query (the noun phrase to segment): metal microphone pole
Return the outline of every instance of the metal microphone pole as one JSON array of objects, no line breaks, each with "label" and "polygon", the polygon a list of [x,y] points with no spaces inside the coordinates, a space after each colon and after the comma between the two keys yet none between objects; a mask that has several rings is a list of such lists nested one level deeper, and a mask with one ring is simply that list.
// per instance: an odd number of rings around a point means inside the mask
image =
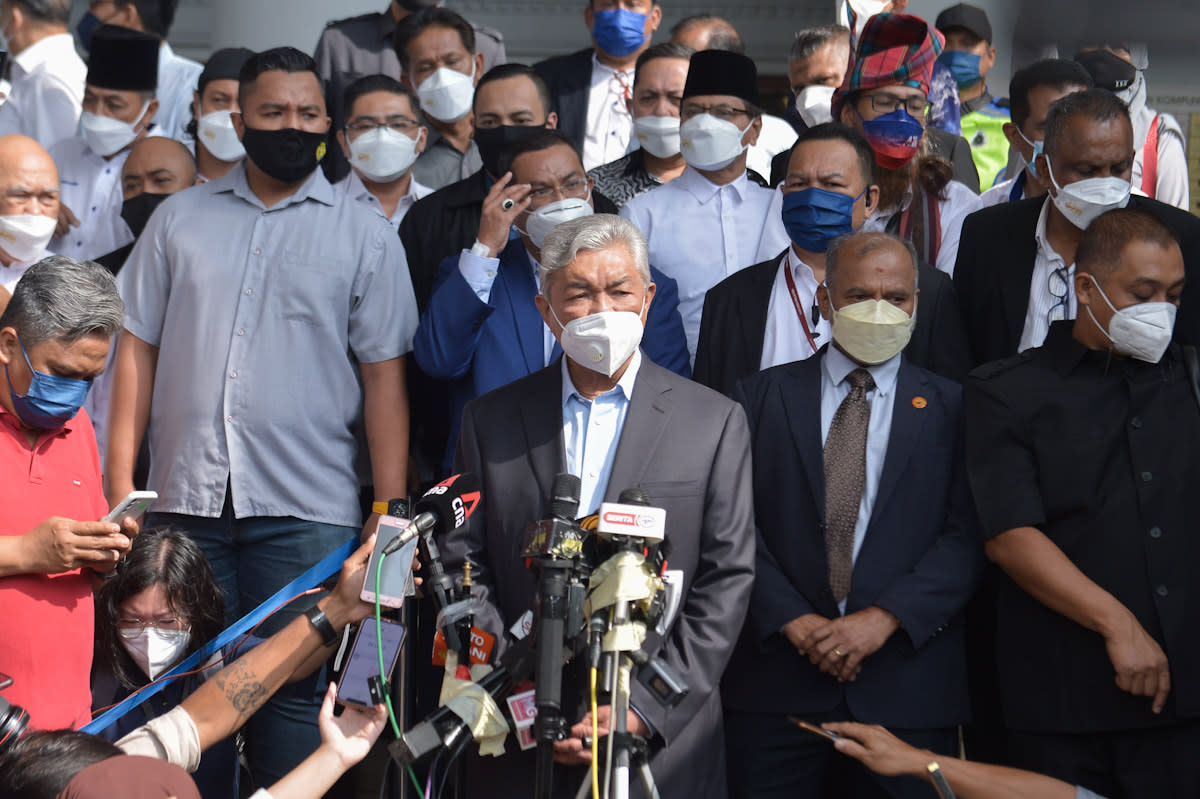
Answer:
[{"label": "metal microphone pole", "polygon": [[568,600],[567,593],[571,562],[548,557],[540,559],[539,566],[541,575],[537,610],[535,700],[537,711],[534,728],[537,743],[535,785],[535,799],[553,799],[553,744],[565,736],[565,721],[561,710],[563,654]]}]

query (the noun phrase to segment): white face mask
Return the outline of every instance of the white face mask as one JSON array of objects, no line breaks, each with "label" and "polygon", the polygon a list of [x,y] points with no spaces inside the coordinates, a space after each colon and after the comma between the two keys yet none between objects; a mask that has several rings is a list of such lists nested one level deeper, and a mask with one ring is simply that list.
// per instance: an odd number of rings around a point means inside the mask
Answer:
[{"label": "white face mask", "polygon": [[131,639],[120,639],[133,660],[152,681],[182,658],[190,641],[191,635],[189,630],[162,630],[152,627],[146,627],[138,637]]},{"label": "white face mask", "polygon": [[245,156],[245,150],[237,135],[231,119],[232,110],[217,110],[201,116],[197,124],[198,139],[212,156],[223,162],[234,162]]},{"label": "white face mask", "polygon": [[646,116],[634,119],[634,129],[636,137],[644,150],[654,156],[660,158],[668,158],[680,154],[680,121],[678,117],[664,116]]},{"label": "white face mask", "polygon": [[524,233],[528,235],[533,245],[540,250],[548,233],[560,223],[591,215],[595,212],[588,199],[566,198],[545,205],[529,215],[526,220]]},{"label": "white face mask", "polygon": [[831,327],[833,339],[847,355],[857,362],[868,365],[880,364],[899,354],[909,342],[915,319],[890,302],[883,300],[865,300],[832,311]]},{"label": "white face mask", "polygon": [[417,92],[421,107],[428,115],[441,122],[450,123],[461,119],[471,110],[474,92],[475,61],[472,56],[472,72],[468,75],[446,67],[440,67],[417,88]]},{"label": "white face mask", "polygon": [[1087,311],[1093,322],[1111,342],[1116,353],[1150,363],[1158,363],[1171,342],[1177,309],[1172,302],[1148,302],[1135,304],[1118,310],[1114,307],[1093,275],[1089,276],[1107,305],[1114,313],[1107,330],[1097,322],[1089,304]]},{"label": "white face mask", "polygon": [[680,125],[681,151],[687,163],[697,169],[709,171],[716,171],[729,166],[748,147],[742,143],[742,138],[749,126],[745,129],[739,129],[734,123],[720,119],[710,114],[705,113],[695,116]]},{"label": "white face mask", "polygon": [[350,164],[365,177],[379,183],[390,183],[401,177],[410,169],[417,157],[416,146],[418,141],[403,134],[386,127],[378,127],[361,135],[349,144],[351,152]]},{"label": "white face mask", "polygon": [[1110,210],[1127,207],[1132,189],[1129,181],[1116,177],[1090,178],[1060,187],[1054,177],[1052,167],[1047,157],[1047,165],[1049,178],[1057,193],[1052,199],[1055,206],[1069,221],[1081,230],[1085,230],[1095,218]]},{"label": "white face mask", "polygon": [[79,128],[80,134],[92,151],[103,157],[114,155],[134,141],[138,134],[136,125],[144,116],[150,105],[147,101],[133,123],[127,123],[120,120],[84,111],[80,115]]},{"label": "white face mask", "polygon": [[[559,342],[565,354],[580,366],[612,377],[615,373],[637,350],[643,335],[641,313],[622,311],[605,311],[571,320],[564,326],[558,318],[551,305],[551,314],[563,329]],[[645,298],[641,309],[645,310]]]},{"label": "white face mask", "polygon": [[55,218],[42,215],[23,214],[10,216],[0,216],[0,249],[19,262],[28,262],[42,255],[54,233],[57,222]]},{"label": "white face mask", "polygon": [[836,88],[822,85],[814,85],[803,88],[797,95],[795,107],[801,118],[809,128],[832,121],[831,103]]}]

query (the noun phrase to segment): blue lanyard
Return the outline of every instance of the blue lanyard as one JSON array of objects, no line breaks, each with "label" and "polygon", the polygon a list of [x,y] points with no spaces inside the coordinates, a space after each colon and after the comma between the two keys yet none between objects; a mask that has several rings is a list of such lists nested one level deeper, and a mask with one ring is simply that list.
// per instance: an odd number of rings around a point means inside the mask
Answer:
[{"label": "blue lanyard", "polygon": [[194,669],[228,644],[251,629],[265,618],[283,602],[319,584],[339,570],[342,564],[360,545],[358,538],[354,537],[240,619],[207,644],[180,663],[152,685],[134,693],[118,704],[81,728],[81,732],[97,734],[108,728],[136,706],[156,695],[170,683],[172,677]]}]

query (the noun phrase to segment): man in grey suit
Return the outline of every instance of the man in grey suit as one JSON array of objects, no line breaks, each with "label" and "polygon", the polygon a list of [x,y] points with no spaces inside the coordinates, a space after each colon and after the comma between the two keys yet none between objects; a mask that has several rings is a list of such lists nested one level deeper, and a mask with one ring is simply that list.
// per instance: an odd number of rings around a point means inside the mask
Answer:
[{"label": "man in grey suit", "polygon": [[[745,615],[753,579],[754,537],[747,422],[739,405],[655,365],[638,350],[647,311],[654,298],[645,240],[632,222],[600,213],[560,224],[545,236],[540,267],[541,292],[535,300],[546,324],[562,346],[566,356],[548,367],[480,397],[466,405],[455,467],[481,475],[482,501],[467,525],[450,535],[444,548],[448,570],[472,561],[477,595],[483,592],[509,625],[535,604],[535,578],[520,556],[526,524],[541,517],[556,474],[567,471],[582,478],[580,513],[590,513],[631,486],[646,489],[654,506],[665,508],[670,570],[682,571],[682,600],[663,637],[650,631],[644,649],[665,659],[685,680],[691,692],[681,705],[668,713],[635,681],[627,729],[649,739],[651,768],[662,797],[713,798],[726,796],[723,734],[718,684]],[[586,774],[589,755],[581,740],[591,733],[582,668],[572,662],[563,678],[563,711],[571,726],[568,738],[556,744],[555,795],[574,796]],[[474,758],[469,766],[467,795],[485,795],[471,788],[485,786],[506,796],[529,795],[535,774],[533,752],[513,752],[499,758]],[[601,736],[607,731],[608,706],[596,713]]]}]

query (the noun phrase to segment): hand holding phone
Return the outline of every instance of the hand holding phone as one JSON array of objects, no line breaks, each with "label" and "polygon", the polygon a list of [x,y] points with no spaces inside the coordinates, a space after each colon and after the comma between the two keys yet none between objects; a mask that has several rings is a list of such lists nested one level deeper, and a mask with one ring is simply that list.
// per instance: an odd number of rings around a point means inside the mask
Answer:
[{"label": "hand holding phone", "polygon": [[799,728],[824,738],[832,742],[836,742],[840,740],[840,736],[821,727],[794,716],[790,716],[786,717]]},{"label": "hand holding phone", "polygon": [[[380,674],[379,658],[380,644],[377,634],[376,623],[373,618],[367,618],[360,625],[345,666],[338,681],[337,700],[343,704],[369,710],[378,703],[371,693],[370,680]],[[389,679],[398,659],[405,636],[405,627],[397,622],[381,619],[383,658],[387,671],[383,676],[385,680]]]},{"label": "hand holding phone", "polygon": [[[412,563],[419,539],[415,537],[396,551],[387,555],[383,562],[382,573],[379,577],[379,601],[382,606],[395,609],[402,608],[405,597],[415,593],[412,572]],[[388,516],[380,516],[377,529],[375,546],[370,559],[360,597],[365,602],[374,603],[376,599],[376,585],[377,573],[384,549],[409,526],[409,520]]]},{"label": "hand holding phone", "polygon": [[158,498],[158,494],[153,491],[132,491],[105,516],[102,521],[120,524],[125,517],[130,517],[139,521]]}]

